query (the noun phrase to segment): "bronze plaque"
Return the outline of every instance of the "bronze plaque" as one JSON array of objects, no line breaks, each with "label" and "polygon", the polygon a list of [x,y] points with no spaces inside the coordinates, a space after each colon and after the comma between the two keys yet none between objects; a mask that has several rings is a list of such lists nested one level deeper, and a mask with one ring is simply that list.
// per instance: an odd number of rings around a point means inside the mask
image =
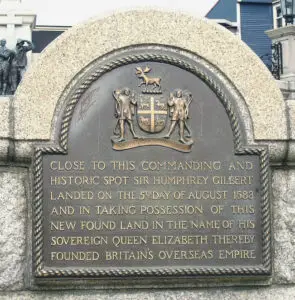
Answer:
[{"label": "bronze plaque", "polygon": [[34,169],[34,269],[36,278],[120,278],[133,277],[142,279],[162,277],[169,278],[191,278],[223,276],[249,277],[270,275],[271,269],[270,244],[270,213],[268,197],[268,150],[264,147],[245,145],[243,123],[239,116],[231,93],[217,77],[199,61],[171,50],[147,47],[114,54],[97,63],[72,89],[58,121],[60,125],[55,144],[40,145],[36,147]]}]

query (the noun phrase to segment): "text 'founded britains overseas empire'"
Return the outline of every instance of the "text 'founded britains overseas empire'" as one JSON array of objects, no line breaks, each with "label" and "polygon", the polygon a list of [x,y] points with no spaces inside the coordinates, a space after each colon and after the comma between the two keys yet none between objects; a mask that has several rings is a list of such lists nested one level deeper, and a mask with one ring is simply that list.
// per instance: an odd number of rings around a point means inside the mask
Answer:
[{"label": "text 'founded britains overseas empire'", "polygon": [[49,240],[45,258],[50,265],[60,265],[66,262],[75,265],[86,264],[105,267],[117,265],[124,266],[143,265],[162,266],[168,262],[181,265],[189,265],[193,263],[197,265],[210,265],[214,262],[224,266],[233,261],[240,264],[246,264],[257,259],[259,249],[257,247],[259,235],[254,231],[260,219],[259,204],[259,184],[255,178],[257,160],[238,157],[231,161],[96,161],[50,160],[47,187],[45,192],[48,218],[46,225]]}]

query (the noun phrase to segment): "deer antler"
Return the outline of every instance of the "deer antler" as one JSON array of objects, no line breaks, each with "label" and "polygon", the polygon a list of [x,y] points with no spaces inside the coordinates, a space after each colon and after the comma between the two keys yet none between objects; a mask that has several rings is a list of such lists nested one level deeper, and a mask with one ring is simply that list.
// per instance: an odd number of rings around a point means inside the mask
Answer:
[{"label": "deer antler", "polygon": [[143,72],[145,73],[149,73],[147,72],[151,71],[151,68],[147,66],[146,66]]},{"label": "deer antler", "polygon": [[140,74],[144,72],[143,71],[141,67],[137,67],[135,68],[136,70],[136,74]]}]

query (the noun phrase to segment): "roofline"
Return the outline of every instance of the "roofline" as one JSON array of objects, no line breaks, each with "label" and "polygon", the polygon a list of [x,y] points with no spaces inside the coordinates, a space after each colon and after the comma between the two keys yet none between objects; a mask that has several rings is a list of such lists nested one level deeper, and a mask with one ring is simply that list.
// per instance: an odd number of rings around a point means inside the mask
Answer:
[{"label": "roofline", "polygon": [[[243,3],[243,2],[247,3],[249,1],[245,0],[237,0],[238,3]],[[270,3],[274,4],[274,2],[278,2],[281,0],[272,0],[272,2]],[[263,3],[266,4],[267,4],[267,2]],[[261,4],[263,4],[262,2]]]},{"label": "roofline", "polygon": [[218,0],[207,13],[205,17],[207,17],[210,12],[211,14],[211,10],[212,12],[213,10],[217,5],[220,1],[221,0]]},{"label": "roofline", "polygon": [[66,26],[50,25],[39,25],[35,26],[35,27],[33,31],[64,31],[72,27],[73,26]]}]

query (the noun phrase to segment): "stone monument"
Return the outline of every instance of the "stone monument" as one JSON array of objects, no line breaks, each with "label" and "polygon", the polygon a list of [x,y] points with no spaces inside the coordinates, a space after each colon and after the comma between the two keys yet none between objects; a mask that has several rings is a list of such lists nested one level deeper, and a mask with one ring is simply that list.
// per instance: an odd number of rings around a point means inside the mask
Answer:
[{"label": "stone monument", "polygon": [[[0,281],[3,290],[19,290],[13,294],[8,292],[3,297],[36,298],[49,295],[66,299],[79,297],[109,299],[110,295],[118,299],[185,299],[226,297],[230,299],[247,297],[264,299],[276,293],[283,299],[294,296],[294,288],[279,285],[294,281],[292,236],[292,212],[294,145],[290,124],[294,116],[287,115],[282,95],[271,75],[259,59],[233,35],[212,22],[179,13],[153,10],[136,10],[109,15],[72,28],[51,44],[28,71],[9,106],[2,105],[1,158],[14,167],[2,167],[1,197],[3,208],[3,238],[7,245],[1,249],[3,257],[10,255],[13,259],[3,261],[6,271]],[[11,203],[9,209],[4,202],[8,197]],[[81,44],[85,51],[76,51]]]}]

